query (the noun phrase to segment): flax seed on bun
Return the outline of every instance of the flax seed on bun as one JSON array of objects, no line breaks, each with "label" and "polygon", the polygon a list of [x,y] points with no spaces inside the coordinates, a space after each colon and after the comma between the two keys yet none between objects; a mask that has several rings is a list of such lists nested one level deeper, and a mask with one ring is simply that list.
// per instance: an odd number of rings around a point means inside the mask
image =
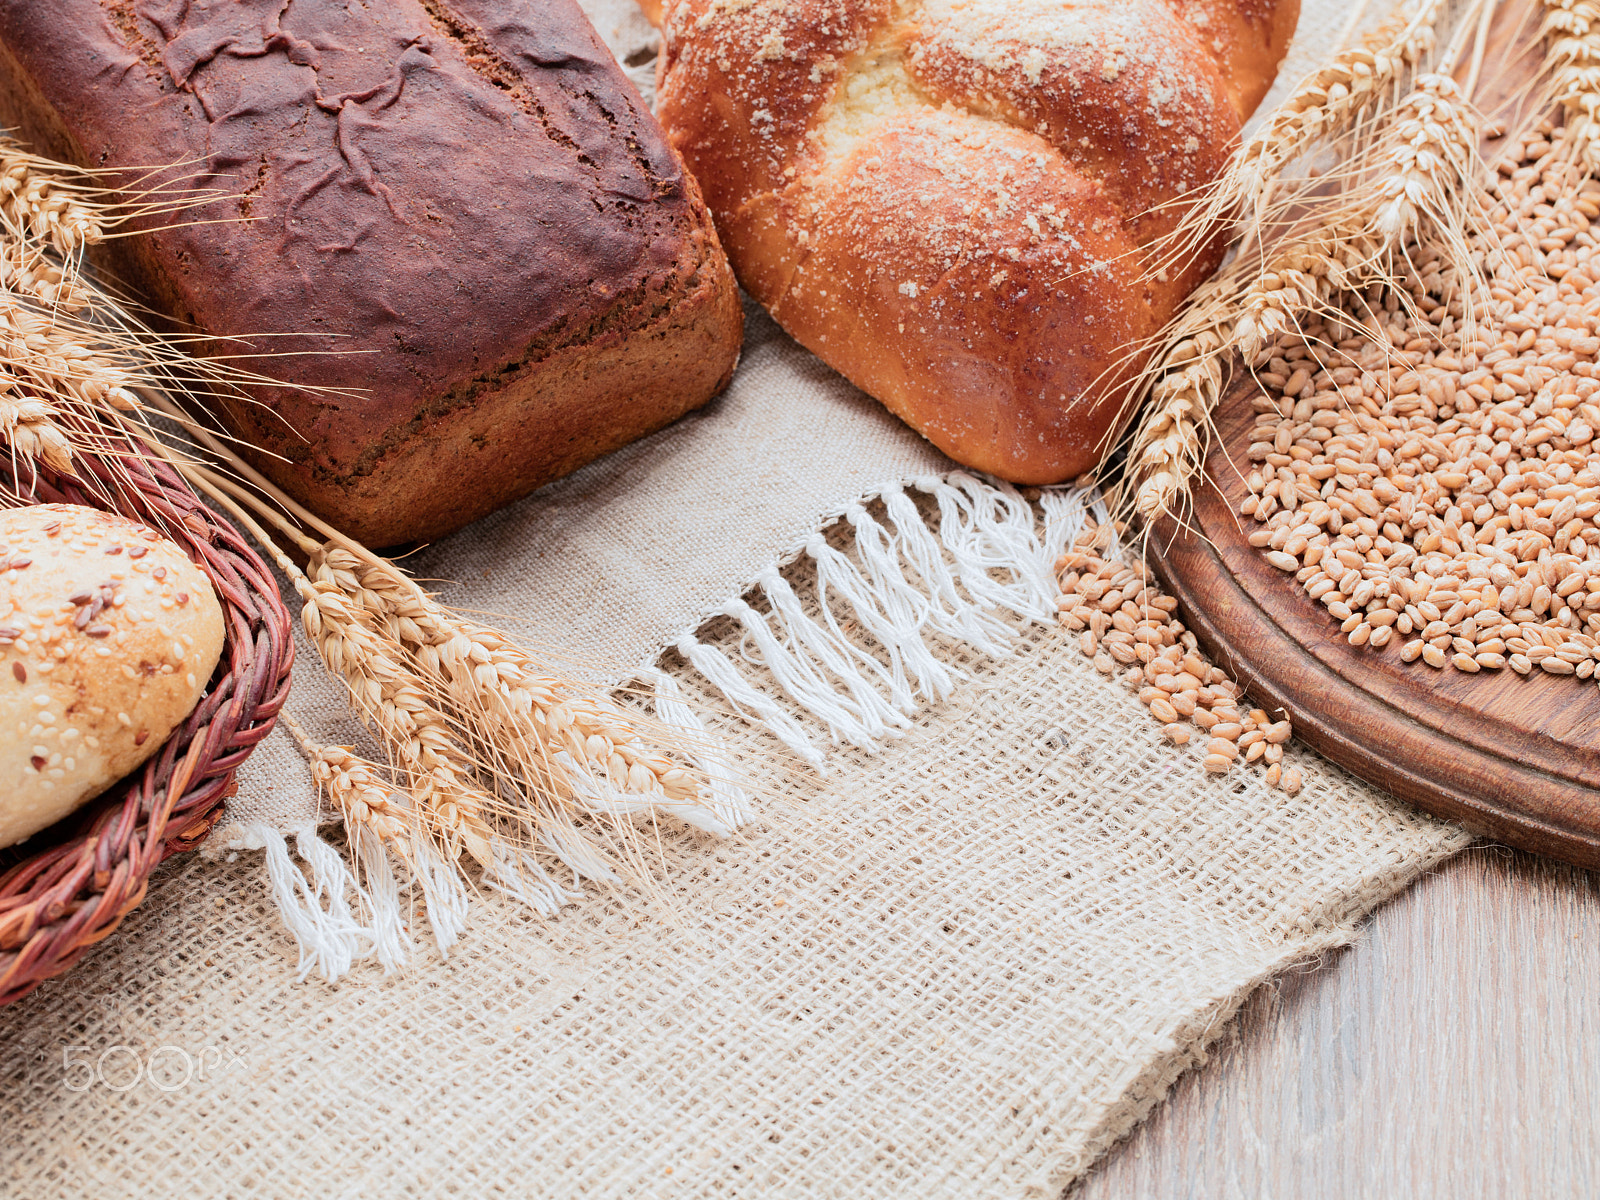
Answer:
[{"label": "flax seed on bun", "polygon": [[67,815],[149,758],[197,705],[219,660],[224,640],[223,613],[207,577],[177,546],[143,524],[91,508],[68,505],[43,505],[0,511],[0,847],[17,843]]}]

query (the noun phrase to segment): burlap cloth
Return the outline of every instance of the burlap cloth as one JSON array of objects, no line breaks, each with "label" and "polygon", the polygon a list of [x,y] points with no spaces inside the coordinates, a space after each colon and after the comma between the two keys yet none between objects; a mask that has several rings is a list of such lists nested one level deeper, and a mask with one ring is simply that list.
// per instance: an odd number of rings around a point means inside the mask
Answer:
[{"label": "burlap cloth", "polygon": [[[1350,940],[1363,913],[1467,841],[1293,746],[1307,786],[1293,799],[1266,788],[1254,770],[1208,778],[1190,749],[1171,748],[1131,694],[1101,677],[1051,625],[1013,620],[1012,654],[1000,658],[947,637],[937,643],[942,664],[964,672],[945,701],[921,704],[907,733],[872,752],[835,744],[813,723],[828,777],[800,765],[766,730],[742,722],[674,652],[658,659],[702,705],[750,784],[761,819],[729,841],[685,832],[658,846],[652,893],[596,890],[550,919],[488,896],[447,959],[427,944],[420,912],[410,966],[391,976],[366,963],[336,983],[299,979],[296,951],[263,887],[260,855],[240,848],[251,825],[293,830],[316,816],[302,764],[281,739],[259,754],[212,859],[193,855],[158,872],[144,906],[75,972],[0,1013],[0,1120],[8,1153],[0,1185],[10,1196],[1050,1196],[1078,1175],[1194,1064],[1251,987],[1288,965]],[[856,501],[951,466],[757,317],[735,387],[706,411],[412,559],[454,602],[504,613],[522,629],[619,679],[691,630],[775,695],[723,606]],[[350,737],[338,696],[303,649],[293,706],[321,738]],[[1325,50],[1344,11],[1310,4],[1313,48]],[[786,569],[809,612],[820,611],[804,558]]]}]

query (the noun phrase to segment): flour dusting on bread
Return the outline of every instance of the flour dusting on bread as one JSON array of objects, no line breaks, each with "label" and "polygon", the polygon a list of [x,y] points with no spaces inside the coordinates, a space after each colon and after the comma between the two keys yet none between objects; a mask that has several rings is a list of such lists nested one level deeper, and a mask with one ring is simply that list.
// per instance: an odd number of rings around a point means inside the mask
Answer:
[{"label": "flour dusting on bread", "polygon": [[1182,218],[1180,198],[1219,173],[1246,114],[1264,93],[1296,19],[1293,0],[678,0],[666,5],[658,114],[702,186],[740,280],[789,332],[958,460],[1016,482],[1045,483],[1071,478],[1094,464],[1121,417],[1119,386],[1137,372],[1140,347],[1160,329],[1189,290],[1217,264],[1221,241],[1205,244],[1183,270],[1159,272],[1148,253]]}]

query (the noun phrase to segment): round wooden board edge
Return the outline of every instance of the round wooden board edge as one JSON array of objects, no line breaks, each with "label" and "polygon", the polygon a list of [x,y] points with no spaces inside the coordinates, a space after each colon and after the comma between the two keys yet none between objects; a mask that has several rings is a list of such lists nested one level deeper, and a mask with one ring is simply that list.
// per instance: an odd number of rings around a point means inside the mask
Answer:
[{"label": "round wooden board edge", "polygon": [[[1292,719],[1296,737],[1342,768],[1391,795],[1482,836],[1588,868],[1600,868],[1600,824],[1585,827],[1545,819],[1489,799],[1442,776],[1423,775],[1398,763],[1393,753],[1405,746],[1425,761],[1453,764],[1456,778],[1502,777],[1507,784],[1530,795],[1570,792],[1600,805],[1592,791],[1529,766],[1497,757],[1414,720],[1385,701],[1362,691],[1308,654],[1241,585],[1213,545],[1193,529],[1167,518],[1153,526],[1147,545],[1149,561],[1176,600],[1185,623],[1209,655],[1240,684],[1259,706]],[[1354,692],[1380,716],[1386,737],[1375,737],[1371,721],[1355,721],[1349,706],[1336,701]],[[1190,581],[1207,579],[1212,587],[1202,600]],[[1248,656],[1236,648],[1243,643],[1252,647]]]}]

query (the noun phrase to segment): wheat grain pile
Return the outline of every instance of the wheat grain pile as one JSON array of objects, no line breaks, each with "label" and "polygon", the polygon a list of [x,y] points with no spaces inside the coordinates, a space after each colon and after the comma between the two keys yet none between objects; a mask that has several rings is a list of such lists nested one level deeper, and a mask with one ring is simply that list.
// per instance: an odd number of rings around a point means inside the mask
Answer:
[{"label": "wheat grain pile", "polygon": [[[1425,229],[1451,248],[1463,195],[1473,191],[1476,132],[1453,78],[1424,70],[1437,45],[1436,27],[1446,7],[1442,0],[1420,0],[1401,8],[1356,46],[1342,51],[1293,90],[1244,144],[1169,240],[1165,253],[1178,262],[1222,223],[1239,223],[1232,259],[1193,294],[1130,394],[1140,411],[1130,453],[1135,479],[1134,508],[1145,519],[1179,510],[1205,454],[1211,414],[1220,397],[1233,355],[1248,357],[1339,292],[1387,275],[1387,254],[1411,232]],[[1289,169],[1320,151],[1340,157],[1347,186],[1332,200],[1319,198],[1315,220],[1302,219],[1308,197],[1321,186],[1314,174]],[[1446,55],[1461,51],[1458,38]]]},{"label": "wheat grain pile", "polygon": [[1600,427],[1600,264],[1593,261],[1600,191],[1561,151],[1566,131],[1545,122],[1507,155],[1493,185],[1492,231],[1474,238],[1472,252],[1482,260],[1490,294],[1481,322],[1464,321],[1460,300],[1445,298],[1438,256],[1416,263],[1399,291],[1344,297],[1340,315],[1314,322],[1258,359],[1265,394],[1258,399],[1245,512],[1258,522],[1249,539],[1328,611],[1352,645],[1397,646],[1403,659],[1471,672],[1504,668],[1591,677],[1600,656],[1600,465],[1593,442]]},{"label": "wheat grain pile", "polygon": [[1124,686],[1134,688],[1173,745],[1189,745],[1196,730],[1207,735],[1201,765],[1210,773],[1225,773],[1238,760],[1263,763],[1267,783],[1295,795],[1303,784],[1299,769],[1283,766],[1283,748],[1293,734],[1289,719],[1274,721],[1263,709],[1241,709],[1242,689],[1201,653],[1196,639],[1176,616],[1177,600],[1163,591],[1142,562],[1125,562],[1114,553],[1115,527],[1090,523],[1055,564],[1062,593],[1057,602],[1060,626],[1079,635],[1079,648],[1105,676],[1119,673]]}]

